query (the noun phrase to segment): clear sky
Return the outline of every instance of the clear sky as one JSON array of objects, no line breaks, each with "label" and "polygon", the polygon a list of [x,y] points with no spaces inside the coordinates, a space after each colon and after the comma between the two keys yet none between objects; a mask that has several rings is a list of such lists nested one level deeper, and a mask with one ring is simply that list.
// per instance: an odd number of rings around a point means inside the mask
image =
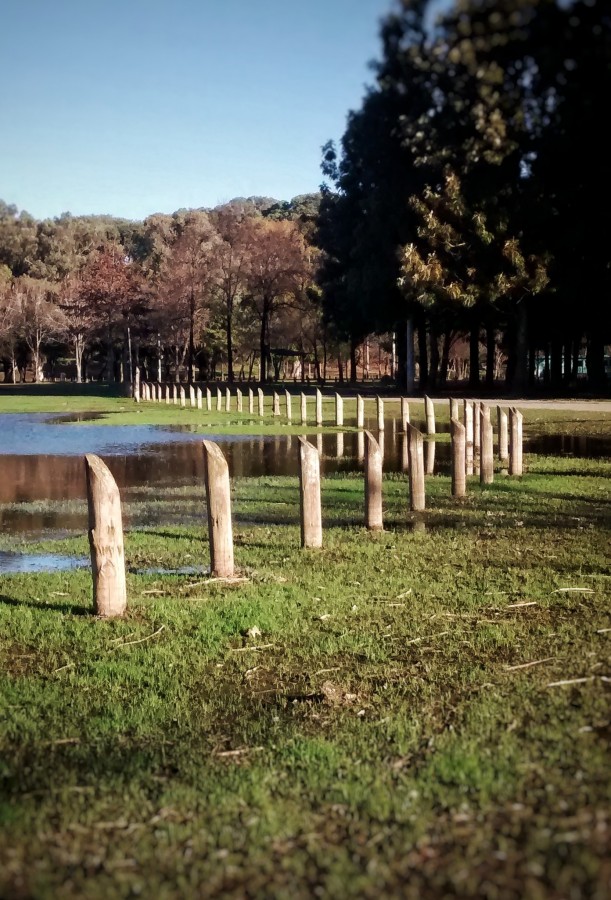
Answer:
[{"label": "clear sky", "polygon": [[0,197],[40,218],[69,211],[74,214],[103,213],[135,218],[185,207],[212,206],[236,196],[265,195],[287,200],[295,195],[317,190],[320,183],[320,146],[328,139],[342,137],[348,109],[358,107],[371,76],[367,63],[379,53],[378,20],[393,7],[392,0],[3,0],[0,21],[2,48],[0,52]]}]

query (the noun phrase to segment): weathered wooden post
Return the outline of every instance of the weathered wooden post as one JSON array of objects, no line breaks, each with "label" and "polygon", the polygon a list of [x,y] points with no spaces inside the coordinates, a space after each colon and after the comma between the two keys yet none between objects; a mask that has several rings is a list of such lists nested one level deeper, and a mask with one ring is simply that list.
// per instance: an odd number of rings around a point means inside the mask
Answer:
[{"label": "weathered wooden post", "polygon": [[304,438],[299,438],[299,474],[300,498],[301,546],[305,548],[320,548],[322,544],[322,530],[320,484],[320,471],[319,454],[315,447]]},{"label": "weathered wooden post", "polygon": [[357,432],[357,458],[360,463],[364,460],[365,449],[364,433],[363,429]]},{"label": "weathered wooden post", "polygon": [[382,454],[378,443],[369,431],[364,431],[365,443],[365,524],[368,529],[378,531],[383,529],[382,486],[382,475],[383,463]]},{"label": "weathered wooden post", "polygon": [[207,412],[211,412],[212,408],[212,396],[210,388],[207,385],[206,390],[206,408]]},{"label": "weathered wooden post", "polygon": [[410,422],[410,413],[409,402],[407,398],[401,397],[400,403],[401,417],[401,421],[402,429],[405,430],[405,424]]},{"label": "weathered wooden post", "polygon": [[426,421],[427,435],[433,435],[436,433],[435,418],[435,411],[433,402],[429,396],[425,395],[424,398]]},{"label": "weathered wooden post", "polygon": [[291,423],[292,421],[292,397],[289,391],[285,389],[285,403],[286,417],[288,422]]},{"label": "weathered wooden post", "polygon": [[357,395],[357,429],[364,429],[364,401],[362,395]]},{"label": "weathered wooden post", "polygon": [[226,387],[225,392],[225,411],[230,413],[231,409],[231,391],[229,387]]},{"label": "weathered wooden post", "polygon": [[158,402],[162,402],[162,384],[159,382],[157,382],[157,400]]},{"label": "weathered wooden post", "polygon": [[344,423],[343,402],[343,398],[337,393],[335,393],[335,423],[336,427],[341,427]]},{"label": "weathered wooden post", "polygon": [[425,475],[433,475],[435,467],[436,443],[434,440],[425,441],[426,451]]},{"label": "weathered wooden post", "polygon": [[264,395],[263,391],[260,387],[258,390],[258,412],[259,416],[264,417]]},{"label": "weathered wooden post", "polygon": [[377,411],[377,426],[379,432],[384,431],[384,401],[378,396],[376,397]]},{"label": "weathered wooden post", "polygon": [[498,457],[501,462],[507,462],[509,457],[508,438],[508,418],[506,410],[500,406],[497,406],[498,438]]},{"label": "weathered wooden post", "polygon": [[195,393],[195,389],[193,385],[189,383],[189,399],[191,408],[194,408],[196,406]]},{"label": "weathered wooden post", "polygon": [[401,468],[403,472],[407,472],[409,469],[409,444],[407,430],[407,423],[406,423],[404,432],[401,436]]},{"label": "weathered wooden post", "polygon": [[322,395],[320,390],[316,388],[316,405],[315,410],[316,422],[316,426],[319,427],[323,425],[322,399]]},{"label": "weathered wooden post", "polygon": [[136,403],[140,403],[140,393],[141,389],[140,378],[140,368],[137,366],[135,369],[135,373],[133,389],[133,398]]},{"label": "weathered wooden post", "polygon": [[204,474],[207,505],[211,568],[211,575],[222,578],[232,577],[234,573],[234,560],[231,513],[230,484],[228,465],[218,445],[211,441],[203,440],[204,456]]},{"label": "weathered wooden post", "polygon": [[481,419],[480,415],[481,405],[480,401],[474,401],[473,408],[473,434],[474,456],[479,457],[481,453]]},{"label": "weathered wooden post", "polygon": [[459,406],[457,398],[450,398],[449,402],[450,408],[450,420],[454,419],[459,420]]},{"label": "weathered wooden post", "polygon": [[243,395],[241,389],[237,388],[236,391],[236,406],[237,412],[242,413],[243,411]]},{"label": "weathered wooden post", "polygon": [[280,417],[280,398],[277,392],[273,391],[273,417]]},{"label": "weathered wooden post", "polygon": [[463,424],[461,424],[457,417],[453,417],[450,422],[450,428],[452,449],[451,492],[453,497],[464,497],[466,493],[466,430]]},{"label": "weathered wooden post", "polygon": [[166,405],[170,404],[172,400],[171,393],[171,389],[170,385],[166,383],[164,386],[164,396]]},{"label": "weathered wooden post", "polygon": [[490,407],[482,405],[480,409],[480,440],[481,444],[480,459],[480,484],[492,484],[494,480],[494,461],[493,438],[493,430],[490,415]]},{"label": "weathered wooden post", "polygon": [[127,603],[122,518],[119,491],[115,480],[105,463],[98,456],[88,453],[85,457],[89,524],[88,530],[91,558],[93,585],[93,602],[95,614],[102,617],[110,617],[124,615]]},{"label": "weathered wooden post", "polygon": [[173,405],[177,405],[178,403],[178,387],[177,383],[174,382],[172,386],[172,399]]},{"label": "weathered wooden post", "polygon": [[521,412],[512,406],[509,411],[509,475],[520,476],[523,474],[523,417]]},{"label": "weathered wooden post", "polygon": [[222,411],[222,395],[221,390],[218,386],[216,392],[216,411],[218,412]]},{"label": "weathered wooden post", "polygon": [[201,387],[198,386],[196,390],[196,403],[197,409],[202,410],[203,408],[203,397]]},{"label": "weathered wooden post", "polygon": [[184,408],[186,405],[186,396],[185,389],[183,385],[181,385],[179,390],[180,396],[180,406]]},{"label": "weathered wooden post", "polygon": [[300,396],[300,409],[301,425],[307,425],[307,396],[302,392]]},{"label": "weathered wooden post", "polygon": [[423,437],[419,430],[410,424],[408,428],[409,475],[410,501],[410,509],[413,511],[425,510],[425,491]]},{"label": "weathered wooden post", "polygon": [[252,415],[254,414],[254,393],[250,387],[248,390],[248,406],[249,414]]},{"label": "weathered wooden post", "polygon": [[146,382],[142,382],[141,387],[141,399],[146,402],[149,399],[148,394],[148,387]]},{"label": "weathered wooden post", "polygon": [[473,475],[474,463],[473,420],[473,402],[469,400],[464,400],[464,421],[466,440],[465,470],[467,476]]}]

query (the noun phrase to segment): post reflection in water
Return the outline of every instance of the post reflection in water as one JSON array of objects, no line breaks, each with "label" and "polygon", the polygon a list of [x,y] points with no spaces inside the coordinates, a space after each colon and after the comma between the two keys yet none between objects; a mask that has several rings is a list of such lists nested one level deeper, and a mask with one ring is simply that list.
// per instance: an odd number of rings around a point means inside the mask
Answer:
[{"label": "post reflection in water", "polygon": [[344,455],[344,433],[338,432],[336,435],[336,458],[341,459]]},{"label": "post reflection in water", "polygon": [[357,459],[360,464],[364,461],[364,446],[365,448],[364,432],[360,430],[357,434]]}]

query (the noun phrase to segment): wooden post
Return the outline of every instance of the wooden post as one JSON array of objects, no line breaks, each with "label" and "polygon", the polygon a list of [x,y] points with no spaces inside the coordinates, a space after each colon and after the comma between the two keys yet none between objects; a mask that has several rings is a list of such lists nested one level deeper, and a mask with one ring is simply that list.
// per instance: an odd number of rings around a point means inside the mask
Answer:
[{"label": "wooden post", "polygon": [[206,387],[206,408],[207,412],[211,412],[212,406],[212,398],[211,391],[209,387]]},{"label": "wooden post", "polygon": [[401,436],[401,470],[404,472],[408,472],[409,468],[409,446],[407,430],[407,425],[410,423],[406,423],[404,432]]},{"label": "wooden post", "polygon": [[196,403],[197,409],[202,410],[203,406],[203,397],[201,387],[198,386],[196,390]]},{"label": "wooden post", "polygon": [[323,425],[322,399],[322,395],[319,389],[316,389],[316,406],[315,410],[316,420],[316,426],[319,427]]},{"label": "wooden post", "polygon": [[479,458],[481,451],[481,419],[480,415],[481,405],[480,401],[474,401],[473,408],[473,434],[474,456]]},{"label": "wooden post", "polygon": [[365,449],[364,436],[364,431],[360,429],[357,433],[357,458],[360,463],[364,460]]},{"label": "wooden post", "polygon": [[162,402],[162,384],[159,382],[157,382],[157,400],[158,402]]},{"label": "wooden post", "polygon": [[378,531],[383,529],[382,486],[382,474],[383,464],[382,455],[378,443],[369,431],[364,431],[365,441],[365,524],[368,529]]},{"label": "wooden post", "polygon": [[357,395],[357,429],[364,429],[364,401],[362,395]]},{"label": "wooden post", "polygon": [[133,387],[133,398],[136,403],[140,403],[140,392],[141,388],[140,383],[140,368],[136,366]]},{"label": "wooden post", "polygon": [[466,493],[466,464],[465,460],[466,450],[466,430],[464,425],[460,423],[457,417],[452,417],[450,424],[450,428],[452,447],[452,461],[451,492],[453,497],[464,497]]},{"label": "wooden post", "polygon": [[523,417],[521,412],[512,407],[509,411],[509,475],[520,476],[523,474]]},{"label": "wooden post", "polygon": [[217,387],[216,392],[216,410],[217,412],[222,411],[222,395],[221,391],[219,387]]},{"label": "wooden post", "polygon": [[173,383],[172,388],[172,401],[173,405],[177,405],[178,403],[178,385],[175,383]]},{"label": "wooden post", "polygon": [[436,442],[433,440],[429,440],[425,442],[426,450],[426,454],[425,475],[433,475],[435,466]]},{"label": "wooden post", "polygon": [[300,495],[301,545],[304,548],[320,548],[322,544],[322,530],[320,484],[320,471],[319,454],[315,447],[304,438],[299,438],[299,473]]},{"label": "wooden post", "polygon": [[426,394],[424,397],[426,420],[427,435],[434,435],[436,431],[435,420],[435,411],[433,402]]},{"label": "wooden post", "polygon": [[190,384],[189,387],[189,393],[190,405],[193,409],[196,405],[195,392],[195,390],[194,386]]},{"label": "wooden post", "polygon": [[165,384],[164,389],[164,393],[165,401],[166,405],[170,404],[172,399],[171,396],[171,389],[169,384]]},{"label": "wooden post", "polygon": [[286,417],[288,422],[291,423],[292,421],[292,398],[290,392],[287,390],[285,390],[285,397]]},{"label": "wooden post", "polygon": [[401,397],[400,403],[401,413],[401,417],[402,429],[405,430],[405,424],[410,422],[410,415],[409,402],[406,397]]},{"label": "wooden post", "polygon": [[181,385],[180,388],[180,406],[184,408],[186,404],[186,398],[185,389],[183,385]]},{"label": "wooden post", "polygon": [[466,438],[465,470],[467,476],[473,475],[474,463],[473,421],[473,402],[469,400],[464,400],[464,422]]},{"label": "wooden post", "polygon": [[273,417],[280,417],[280,398],[278,394],[274,390],[273,395]]},{"label": "wooden post", "polygon": [[236,390],[236,406],[239,413],[243,413],[243,395],[241,390],[238,387]]},{"label": "wooden post", "polygon": [[227,463],[218,445],[211,441],[203,440],[204,456],[204,474],[207,503],[211,569],[211,574],[216,577],[232,577],[234,573],[234,559],[232,529],[229,470]]},{"label": "wooden post", "polygon": [[459,420],[459,408],[458,399],[454,398],[450,398],[449,402],[450,408],[450,420],[454,419]]},{"label": "wooden post", "polygon": [[480,480],[481,484],[492,484],[494,480],[494,462],[493,439],[493,430],[490,418],[490,407],[482,405],[480,409],[480,439],[481,443],[480,460]]},{"label": "wooden post", "polygon": [[231,392],[229,387],[227,387],[225,391],[225,411],[230,413],[231,409]]},{"label": "wooden post", "polygon": [[264,396],[263,391],[260,387],[258,390],[258,412],[259,416],[264,417]]},{"label": "wooden post", "polygon": [[254,393],[250,387],[248,390],[248,410],[250,415],[254,415]]},{"label": "wooden post", "polygon": [[384,401],[378,396],[376,397],[377,409],[377,421],[378,431],[384,431]]},{"label": "wooden post", "polygon": [[124,615],[127,603],[122,518],[119,491],[115,480],[104,462],[95,454],[86,454],[85,459],[89,523],[88,527],[93,583],[93,602],[95,614],[102,617],[111,617]]},{"label": "wooden post", "polygon": [[337,393],[335,393],[335,423],[336,427],[340,427],[344,425],[343,400],[341,396]]},{"label": "wooden post", "polygon": [[508,420],[507,411],[500,406],[497,406],[498,438],[498,457],[501,462],[507,462],[509,457],[508,438]]},{"label": "wooden post", "polygon": [[414,511],[425,510],[425,491],[424,468],[423,437],[419,430],[410,424],[408,428],[409,477],[410,499],[410,509]]},{"label": "wooden post", "polygon": [[307,425],[307,396],[302,392],[300,396],[300,407],[301,425]]}]

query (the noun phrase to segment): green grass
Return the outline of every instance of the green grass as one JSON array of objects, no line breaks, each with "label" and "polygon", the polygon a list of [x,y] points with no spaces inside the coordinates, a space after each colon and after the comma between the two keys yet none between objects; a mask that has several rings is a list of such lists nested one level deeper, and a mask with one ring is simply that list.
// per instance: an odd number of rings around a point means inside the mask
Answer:
[{"label": "green grass", "polygon": [[[528,456],[526,476],[513,480],[500,473],[487,489],[472,478],[465,501],[451,501],[448,477],[427,478],[428,511],[417,516],[407,513],[407,481],[401,474],[384,478],[386,532],[371,535],[363,529],[362,479],[355,475],[331,476],[323,483],[324,549],[300,551],[295,478],[239,479],[233,484],[235,556],[244,580],[231,585],[191,576],[128,574],[129,611],[125,619],[103,622],[92,618],[89,572],[0,577],[0,896],[15,897],[358,897],[608,897],[610,684],[611,593],[609,461]],[[177,488],[159,496],[143,488],[129,496],[135,506],[186,510],[185,524],[136,529],[125,534],[129,569],[208,563],[201,498],[193,488]],[[86,536],[32,546],[57,553],[87,553]],[[18,538],[4,537],[3,547],[19,547]]]}]

